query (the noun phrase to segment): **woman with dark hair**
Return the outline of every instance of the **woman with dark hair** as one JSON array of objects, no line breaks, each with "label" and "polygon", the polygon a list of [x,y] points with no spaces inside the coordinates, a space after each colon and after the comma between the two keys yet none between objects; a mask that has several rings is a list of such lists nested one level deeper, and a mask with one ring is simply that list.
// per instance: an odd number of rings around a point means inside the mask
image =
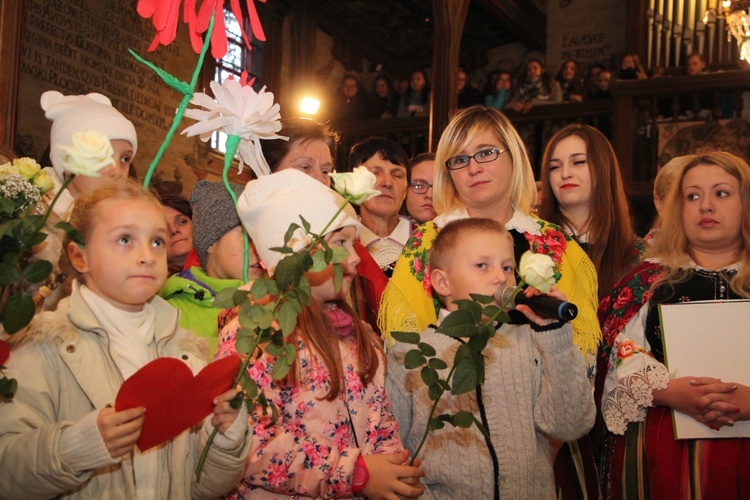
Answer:
[{"label": "woman with dark hair", "polygon": [[409,83],[409,87],[403,94],[400,101],[397,113],[397,117],[423,116],[427,116],[429,113],[430,88],[425,71],[421,70],[413,70],[410,75]]},{"label": "woman with dark hair", "polygon": [[576,240],[587,253],[597,270],[599,297],[604,296],[619,278],[635,264],[644,248],[644,243],[634,234],[618,160],[609,142],[602,133],[590,126],[581,124],[571,124],[558,131],[550,140],[546,148],[541,165],[542,201],[538,213],[541,218],[561,226],[567,234]]},{"label": "woman with dark hair", "polygon": [[197,254],[191,252],[193,248],[192,233],[192,210],[189,200],[180,194],[170,193],[159,194],[167,218],[169,233],[167,247],[168,269],[169,275],[175,274],[200,264]]},{"label": "woman with dark hair", "polygon": [[562,93],[562,102],[583,102],[585,93],[585,86],[582,69],[579,63],[572,59],[567,59],[562,65],[554,79],[559,83]]},{"label": "woman with dark hair", "polygon": [[512,109],[518,112],[527,113],[534,105],[553,104],[562,102],[562,96],[559,84],[547,73],[540,59],[532,58],[527,61],[524,72],[519,78],[516,90],[516,95],[512,103]]},{"label": "woman with dark hair", "polygon": [[[626,275],[602,302],[599,312],[608,360],[601,411],[610,433],[606,442],[601,478],[606,492],[613,498],[750,498],[750,440],[743,437],[715,439],[675,439],[673,415],[679,413],[694,419],[711,434],[724,427],[750,418],[750,387],[729,377],[720,380],[705,373],[670,373],[667,367],[660,321],[660,305],[703,300],[750,300],[750,168],[745,161],[725,151],[688,156],[689,161],[680,165],[666,197],[660,217],[664,229],[656,235],[643,263]],[[716,332],[705,331],[705,343],[711,343]],[[746,345],[732,345],[725,348],[746,350]],[[681,341],[678,334],[671,342]]]},{"label": "woman with dark hair", "polygon": [[509,71],[501,70],[493,73],[487,83],[485,99],[485,106],[503,111],[507,107],[511,101],[513,96],[513,87],[512,76]]},{"label": "woman with dark hair", "polygon": [[410,177],[409,186],[406,196],[406,213],[419,224],[429,221],[435,218],[436,214],[432,201],[433,195],[432,191],[434,175],[435,153],[427,152],[417,155],[409,160],[408,168]]},{"label": "woman with dark hair", "polygon": [[401,95],[396,92],[393,86],[393,81],[390,76],[384,73],[380,73],[376,77],[373,83],[372,102],[372,112],[371,114],[373,118],[391,118],[396,116]]},{"label": "woman with dark hair", "polygon": [[334,162],[339,141],[339,135],[327,125],[311,119],[303,118],[281,119],[282,127],[278,135],[288,137],[290,140],[277,140],[263,141],[262,146],[262,151],[272,173],[294,167],[330,187],[330,178],[328,174],[335,171]]}]

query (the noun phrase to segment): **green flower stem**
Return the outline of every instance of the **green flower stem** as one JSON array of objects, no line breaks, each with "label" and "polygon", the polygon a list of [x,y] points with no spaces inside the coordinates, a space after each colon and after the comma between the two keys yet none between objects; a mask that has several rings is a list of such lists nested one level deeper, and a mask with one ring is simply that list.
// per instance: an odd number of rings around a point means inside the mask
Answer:
[{"label": "green flower stem", "polygon": [[[418,446],[415,451],[408,465],[413,465],[421,450],[430,432],[431,432],[430,423],[436,411],[437,405],[446,390],[441,389],[439,396],[435,399],[431,408],[430,413],[428,417],[427,426]],[[446,383],[450,381],[456,368],[455,364],[451,369],[446,379]]]},{"label": "green flower stem", "polygon": [[147,171],[143,184],[144,188],[148,188],[154,172],[171,141],[183,117],[190,100],[193,96],[193,91],[197,83],[203,64],[206,54],[210,45],[210,39],[214,28],[215,12],[211,17],[208,28],[205,35],[203,47],[199,56],[197,65],[193,73],[189,88],[189,92],[185,91],[176,113],[171,126],[162,144]]},{"label": "green flower stem", "polygon": [[338,209],[321,231],[315,237],[311,242],[309,246],[310,249],[314,249],[319,243],[323,238],[327,230],[335,220],[337,217],[344,209],[354,198],[352,195],[347,195],[344,197],[345,201]]},{"label": "green flower stem", "polygon": [[[446,390],[441,389],[440,393],[433,403],[428,418],[428,423],[420,442],[413,455],[410,461],[410,465],[413,465],[421,450],[428,436],[431,431],[430,427],[430,423],[433,418],[437,408],[438,403]],[[501,305],[500,309],[493,314],[484,324],[485,326],[493,324],[501,313],[506,310],[508,306],[515,296],[521,289],[525,283],[522,279],[519,279],[514,293]],[[449,383],[457,366],[454,365],[451,369],[446,379],[446,383]]]},{"label": "green flower stem", "polygon": [[53,208],[59,198],[63,192],[70,184],[76,176],[71,174],[67,179],[65,179],[60,189],[56,194],[48,208],[40,224],[39,229],[43,228],[53,210]]},{"label": "green flower stem", "polygon": [[[242,137],[230,133],[226,140],[226,151],[224,157],[224,166],[222,174],[223,181],[226,189],[234,203],[235,210],[237,209],[238,201],[237,197],[229,182],[228,173]],[[243,229],[243,279],[246,284],[249,280],[249,237],[245,228],[241,225]]]},{"label": "green flower stem", "polygon": [[[209,450],[212,445],[218,431],[218,427],[214,427],[202,451],[195,471],[196,475],[196,482],[199,482],[203,466]],[[241,366],[232,384],[232,388],[235,388],[239,382],[243,374],[247,369],[252,355],[248,354]],[[256,342],[251,351],[251,353],[254,351],[258,343],[256,338]]]}]

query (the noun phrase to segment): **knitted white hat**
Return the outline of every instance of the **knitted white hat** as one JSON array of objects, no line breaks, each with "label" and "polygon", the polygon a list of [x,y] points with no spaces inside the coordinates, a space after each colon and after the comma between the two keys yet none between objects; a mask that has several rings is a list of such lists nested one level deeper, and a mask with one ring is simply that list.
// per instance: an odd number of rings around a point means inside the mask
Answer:
[{"label": "knitted white hat", "polygon": [[50,159],[56,172],[62,177],[63,173],[60,149],[54,146],[61,145],[66,146],[70,145],[72,136],[75,132],[87,130],[94,130],[105,134],[111,140],[121,139],[130,142],[133,148],[133,155],[137,150],[137,136],[133,124],[111,105],[110,99],[100,93],[92,93],[85,95],[71,95],[65,96],[57,91],[46,91],[41,98],[41,106],[45,113],[46,118],[53,122],[50,133]]},{"label": "knitted white hat", "polygon": [[[253,242],[260,258],[270,275],[274,274],[277,264],[285,255],[269,248],[283,246],[285,233],[293,222],[301,225],[300,215],[309,222],[313,233],[318,234],[330,220],[344,201],[343,197],[327,186],[296,169],[287,169],[249,182],[238,200],[238,213],[241,221]],[[358,232],[360,223],[352,206],[348,204],[345,208],[328,227],[325,234],[349,226],[354,226]],[[311,242],[302,229],[298,229],[291,238],[289,245],[293,250],[298,251]]]}]

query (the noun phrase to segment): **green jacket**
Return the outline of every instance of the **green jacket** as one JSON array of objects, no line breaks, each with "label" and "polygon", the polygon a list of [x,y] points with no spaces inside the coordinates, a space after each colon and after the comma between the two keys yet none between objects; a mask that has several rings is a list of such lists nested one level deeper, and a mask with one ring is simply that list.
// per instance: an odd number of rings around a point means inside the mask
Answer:
[{"label": "green jacket", "polygon": [[238,287],[244,284],[242,280],[210,278],[201,267],[193,267],[189,270],[170,276],[158,294],[173,306],[181,311],[180,326],[207,340],[212,356],[216,347],[218,334],[218,315],[222,309],[212,307],[215,294],[226,288]]}]

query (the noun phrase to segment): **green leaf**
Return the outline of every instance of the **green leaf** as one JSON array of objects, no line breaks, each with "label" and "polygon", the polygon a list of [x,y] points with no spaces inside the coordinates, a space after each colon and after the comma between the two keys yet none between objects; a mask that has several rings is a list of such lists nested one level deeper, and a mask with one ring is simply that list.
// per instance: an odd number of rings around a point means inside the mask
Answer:
[{"label": "green leaf", "polygon": [[16,266],[4,262],[0,264],[0,285],[4,286],[8,286],[18,282],[20,277],[20,274]]},{"label": "green leaf", "polygon": [[255,280],[251,288],[251,293],[254,298],[259,299],[265,297],[268,293],[268,283],[270,280],[264,278],[260,278]]},{"label": "green leaf", "polygon": [[56,224],[55,227],[60,229],[64,231],[72,241],[82,247],[85,245],[81,232],[69,223],[64,221]]},{"label": "green leaf", "polygon": [[443,370],[448,368],[448,367],[447,363],[443,360],[438,358],[433,358],[428,361],[428,366],[436,370]]},{"label": "green leaf", "polygon": [[309,222],[301,215],[300,216],[300,220],[301,218],[302,225],[305,231],[305,232],[309,233],[311,228],[311,226]]},{"label": "green leaf", "polygon": [[408,369],[414,369],[419,367],[426,363],[426,359],[423,355],[419,349],[412,349],[406,353],[404,361],[405,367]]},{"label": "green leaf", "polygon": [[334,276],[334,288],[336,292],[340,291],[342,287],[343,281],[343,267],[339,264],[333,264]]},{"label": "green leaf", "polygon": [[478,335],[471,338],[467,343],[473,351],[480,353],[486,346],[488,342],[489,338],[487,335]]},{"label": "green leaf", "polygon": [[313,263],[311,270],[313,272],[320,272],[326,269],[328,264],[325,260],[325,256],[324,252],[316,252],[312,255]]},{"label": "green leaf", "polygon": [[[457,351],[454,363],[455,369],[453,376],[452,383],[451,393],[457,395],[465,393],[475,389],[480,382],[480,368],[477,361],[477,355],[465,344],[460,346]],[[468,354],[461,352],[464,347]]]},{"label": "green leaf", "polygon": [[436,355],[436,350],[429,344],[423,342],[419,342],[418,346],[423,355],[427,357],[431,357]]},{"label": "green leaf", "polygon": [[479,303],[482,304],[489,304],[493,302],[495,297],[491,296],[478,294],[473,294],[473,293],[469,295],[474,301]]},{"label": "green leaf", "polygon": [[293,254],[294,252],[293,248],[287,247],[270,247],[269,250],[287,255],[289,254]]},{"label": "green leaf", "polygon": [[346,248],[342,246],[337,246],[332,249],[332,254],[331,261],[334,263],[340,263],[344,262],[349,258],[350,254]]},{"label": "green leaf", "polygon": [[193,91],[191,87],[188,83],[179,80],[169,73],[157,66],[141,57],[131,49],[127,51],[137,60],[148,67],[153,71],[169,86],[184,95],[192,95]]},{"label": "green leaf", "polygon": [[255,340],[255,332],[246,328],[241,328],[238,330],[235,342],[235,348],[237,352],[242,354],[249,355],[253,355],[250,351],[256,343]]},{"label": "green leaf", "polygon": [[232,300],[234,305],[240,305],[249,302],[248,298],[249,299],[247,291],[237,288],[234,292],[232,296]]},{"label": "green leaf", "polygon": [[322,240],[323,243],[326,243],[324,247],[324,253],[326,262],[331,262],[333,257],[333,249],[324,241],[326,240]]},{"label": "green leaf", "polygon": [[272,380],[280,380],[284,378],[289,372],[292,364],[287,362],[285,357],[280,357],[275,361],[272,371]]},{"label": "green leaf", "polygon": [[35,313],[35,309],[32,297],[27,293],[23,291],[19,291],[10,296],[2,313],[2,324],[5,330],[9,334],[13,334],[19,331],[28,325],[31,321]]},{"label": "green leaf", "polygon": [[294,282],[296,278],[301,272],[299,269],[299,262],[297,254],[292,254],[282,259],[277,265],[274,277],[279,290],[284,290]]},{"label": "green leaf", "polygon": [[283,344],[281,345],[271,344],[267,344],[265,348],[266,352],[274,356],[279,357],[283,356],[285,353],[285,349]]},{"label": "green leaf", "polygon": [[242,392],[238,392],[235,396],[230,402],[230,407],[233,409],[238,410],[241,406],[244,400],[245,394]]},{"label": "green leaf", "polygon": [[462,338],[471,337],[477,334],[477,328],[476,323],[477,321],[469,311],[459,309],[452,312],[444,319],[437,329],[437,332],[442,333],[455,338]]},{"label": "green leaf", "polygon": [[297,325],[298,314],[293,301],[287,300],[280,308],[278,320],[281,330],[284,334],[286,336],[290,335]]},{"label": "green leaf", "polygon": [[287,245],[291,239],[295,231],[301,227],[297,224],[295,223],[291,223],[284,236],[284,245]]},{"label": "green leaf", "polygon": [[395,331],[391,332],[391,336],[397,341],[403,343],[416,345],[420,343],[420,337],[419,333],[413,332],[405,332]]},{"label": "green leaf", "polygon": [[46,233],[42,232],[30,235],[26,238],[24,243],[27,248],[32,248],[39,245],[45,241],[47,237]]},{"label": "green leaf", "polygon": [[235,304],[233,298],[236,287],[230,287],[219,291],[214,298],[213,307],[221,309],[234,307]]},{"label": "green leaf", "polygon": [[24,279],[31,283],[40,283],[47,279],[53,270],[53,266],[48,260],[37,260],[29,263],[23,272]]},{"label": "green leaf", "polygon": [[473,318],[475,322],[480,322],[482,315],[482,306],[476,302],[466,299],[461,299],[453,302],[458,306],[458,309],[466,312],[470,313]]},{"label": "green leaf", "polygon": [[3,255],[3,262],[12,266],[17,266],[20,261],[20,254],[16,252],[10,251],[6,251]]},{"label": "green leaf", "polygon": [[240,382],[249,400],[255,400],[258,394],[259,389],[257,383],[249,375],[246,370],[241,377]]},{"label": "green leaf", "polygon": [[453,425],[458,427],[465,428],[470,428],[474,421],[474,416],[471,412],[465,411],[459,411],[454,414],[452,420]]},{"label": "green leaf", "polygon": [[487,318],[490,318],[496,321],[502,311],[500,307],[494,304],[492,304],[485,307],[483,311],[483,315]]},{"label": "green leaf", "polygon": [[443,391],[439,384],[435,384],[428,387],[428,395],[431,401],[435,401],[442,395]]},{"label": "green leaf", "polygon": [[437,418],[432,418],[428,420],[427,430],[432,431],[442,429],[445,425],[444,421]]},{"label": "green leaf", "polygon": [[420,374],[423,381],[428,387],[435,385],[439,377],[437,372],[433,369],[432,369],[427,366],[424,366],[421,371]]},{"label": "green leaf", "polygon": [[17,382],[15,379],[4,377],[0,378],[0,399],[11,400],[14,396],[18,386]]},{"label": "green leaf", "polygon": [[290,344],[285,344],[284,349],[285,347],[285,362],[286,362],[291,366],[294,362],[296,358],[297,352],[297,351],[294,345]]},{"label": "green leaf", "polygon": [[476,426],[485,438],[489,440],[490,436],[487,430],[483,424],[477,418],[472,415],[473,421]]}]

